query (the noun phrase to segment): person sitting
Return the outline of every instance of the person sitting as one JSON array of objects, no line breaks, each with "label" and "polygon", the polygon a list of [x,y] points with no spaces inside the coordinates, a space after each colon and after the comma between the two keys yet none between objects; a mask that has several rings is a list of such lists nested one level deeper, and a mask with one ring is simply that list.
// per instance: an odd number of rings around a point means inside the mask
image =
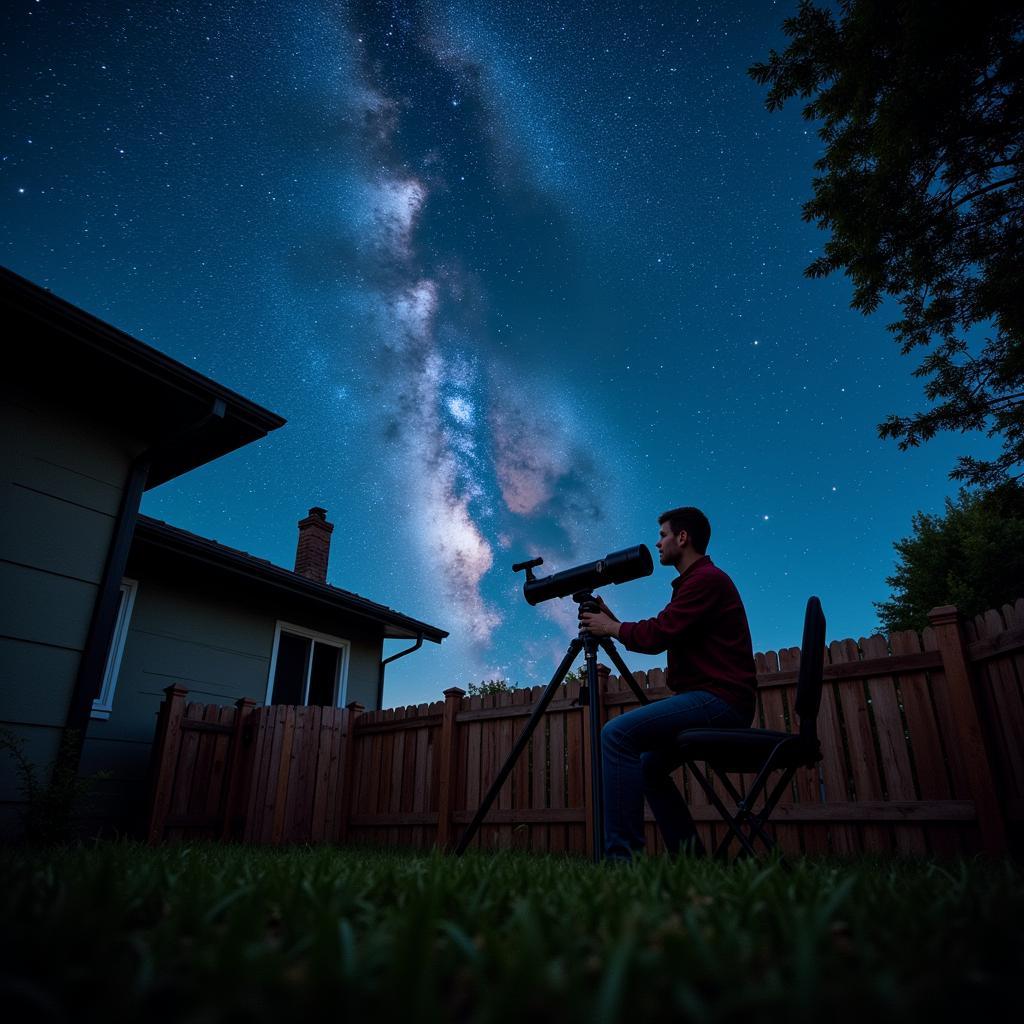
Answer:
[{"label": "person sitting", "polygon": [[605,857],[627,861],[644,848],[643,802],[646,797],[670,854],[686,851],[700,856],[705,852],[686,803],[669,775],[678,765],[670,744],[681,730],[692,728],[750,727],[755,711],[756,673],[747,615],[734,582],[705,554],[712,531],[707,517],[696,507],[679,507],[659,516],[659,563],[676,568],[671,600],[656,617],[633,622],[620,622],[601,599],[599,612],[580,611],[580,624],[593,635],[615,637],[629,650],[652,655],[667,651],[666,685],[674,695],[636,708],[608,722],[602,731]]}]

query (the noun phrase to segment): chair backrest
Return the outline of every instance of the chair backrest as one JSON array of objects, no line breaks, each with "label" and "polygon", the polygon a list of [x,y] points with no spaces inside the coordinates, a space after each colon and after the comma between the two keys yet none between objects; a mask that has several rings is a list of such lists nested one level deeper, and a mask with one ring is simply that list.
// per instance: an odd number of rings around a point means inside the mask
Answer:
[{"label": "chair backrest", "polygon": [[826,622],[819,599],[813,596],[808,599],[805,613],[796,696],[795,710],[800,720],[800,734],[806,738],[816,739],[816,721],[820,705],[823,681]]}]

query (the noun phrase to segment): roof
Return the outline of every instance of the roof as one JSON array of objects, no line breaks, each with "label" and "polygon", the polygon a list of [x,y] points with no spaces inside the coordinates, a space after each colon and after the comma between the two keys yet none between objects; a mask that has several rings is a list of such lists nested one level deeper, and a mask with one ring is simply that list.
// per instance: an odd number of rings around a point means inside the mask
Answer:
[{"label": "roof", "polygon": [[385,639],[420,638],[440,644],[450,633],[415,619],[349,591],[310,579],[263,559],[140,514],[138,518],[133,543],[155,546],[200,561],[240,577],[258,581],[277,590],[383,625]]},{"label": "roof", "polygon": [[130,425],[144,442],[153,443],[153,457],[146,488],[152,488],[259,439],[287,422],[277,415],[1,266],[0,285],[6,330],[31,332],[33,343],[12,346],[11,359],[27,378],[58,398],[82,398],[82,381],[88,381],[90,409]]}]

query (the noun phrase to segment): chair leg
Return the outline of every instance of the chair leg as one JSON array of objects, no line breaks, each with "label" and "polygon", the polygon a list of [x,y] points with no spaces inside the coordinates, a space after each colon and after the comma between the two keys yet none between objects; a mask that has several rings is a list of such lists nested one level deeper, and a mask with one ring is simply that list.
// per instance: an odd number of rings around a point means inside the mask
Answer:
[{"label": "chair leg", "polygon": [[[789,786],[795,773],[796,767],[787,768],[770,792],[765,792],[767,782],[774,769],[769,761],[758,774],[746,796],[742,796],[724,772],[711,768],[736,806],[735,813],[730,813],[715,791],[710,781],[693,762],[689,762],[689,768],[722,818],[728,831],[713,851],[713,858],[724,860],[734,837],[739,843],[741,848],[736,857],[757,855],[754,842],[760,840],[767,852],[771,852],[777,847],[775,841],[766,831],[770,816],[778,801]],[[764,793],[764,802],[760,811],[754,811],[754,805]]]},{"label": "chair leg", "polygon": [[755,855],[755,851],[741,831],[736,828],[734,817],[724,805],[708,779],[695,763],[691,762],[689,768],[728,828],[727,834],[715,849],[713,855],[717,859],[723,858],[733,835],[750,855]]},{"label": "chair leg", "polygon": [[740,841],[742,848],[736,857],[757,855],[752,841],[759,837],[769,853],[773,848],[775,843],[763,830],[762,817],[753,810],[753,806],[760,795],[770,774],[770,769],[765,768],[755,779],[747,796],[742,796],[724,773],[719,771],[714,771],[736,805],[736,811],[730,820],[729,831],[716,850],[716,856],[723,857],[734,835]]},{"label": "chair leg", "polygon": [[[748,815],[747,804],[747,799],[741,795],[726,775],[711,768],[736,806],[736,812],[727,820],[727,832],[720,841],[713,854],[715,859],[725,860],[727,851],[734,837],[740,841],[741,848],[736,857],[752,856],[754,852],[753,846],[744,843],[744,836],[740,827]],[[732,822],[736,825],[734,829]]]},{"label": "chair leg", "polygon": [[786,770],[766,799],[761,811],[755,815],[750,815],[753,823],[750,833],[751,838],[761,838],[770,851],[775,847],[775,842],[766,835],[763,830],[769,819],[778,801],[789,786],[796,771],[795,767]]}]

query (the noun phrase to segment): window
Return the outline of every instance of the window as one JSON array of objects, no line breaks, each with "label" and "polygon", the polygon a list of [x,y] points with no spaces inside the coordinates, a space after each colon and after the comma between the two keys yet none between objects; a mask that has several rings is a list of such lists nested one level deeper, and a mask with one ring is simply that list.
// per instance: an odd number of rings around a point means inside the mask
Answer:
[{"label": "window", "polygon": [[266,704],[302,705],[335,707],[343,706],[346,690],[349,646],[348,642],[339,638],[310,631],[301,627],[278,622],[276,630],[268,682]]},{"label": "window", "polygon": [[100,694],[93,702],[91,717],[97,719],[108,719],[111,713],[117,679],[127,637],[128,629],[138,585],[137,581],[124,578],[120,586],[119,604],[115,621],[115,625],[104,673]]}]

